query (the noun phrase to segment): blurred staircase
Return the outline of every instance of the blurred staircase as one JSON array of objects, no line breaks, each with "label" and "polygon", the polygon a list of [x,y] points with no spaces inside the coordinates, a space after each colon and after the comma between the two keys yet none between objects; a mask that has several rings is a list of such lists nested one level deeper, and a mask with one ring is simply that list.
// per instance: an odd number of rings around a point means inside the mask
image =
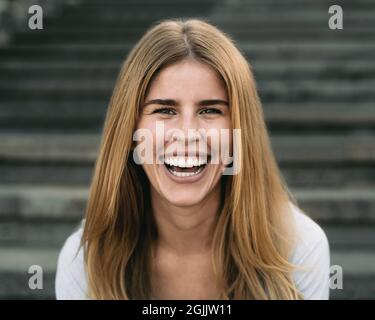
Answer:
[{"label": "blurred staircase", "polygon": [[[173,17],[205,17],[231,35],[252,64],[261,96],[274,150],[285,177],[303,209],[321,224],[329,237],[332,255],[331,264],[342,265],[344,273],[344,290],[331,290],[331,298],[375,298],[375,41],[375,2],[371,0],[343,1],[306,0],[198,1],[148,0],[108,1],[88,0],[76,6],[66,8],[59,19],[45,20],[44,30],[18,32],[8,47],[0,49],[0,298],[54,298],[54,277],[57,255],[64,241],[82,217],[107,105],[121,64],[129,50],[154,20]],[[328,28],[328,7],[332,4],[342,5],[344,12],[344,29],[335,31]],[[27,269],[34,263],[44,268],[44,290],[29,290]]]}]

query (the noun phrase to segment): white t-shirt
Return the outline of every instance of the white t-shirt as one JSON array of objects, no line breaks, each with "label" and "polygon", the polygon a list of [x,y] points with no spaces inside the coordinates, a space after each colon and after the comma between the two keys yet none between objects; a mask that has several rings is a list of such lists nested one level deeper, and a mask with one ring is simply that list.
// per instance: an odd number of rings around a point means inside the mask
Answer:
[{"label": "white t-shirt", "polygon": [[[328,240],[322,228],[310,218],[300,211],[300,209],[292,205],[299,241],[289,261],[293,264],[304,267],[304,269],[293,272],[293,278],[296,285],[306,300],[325,300],[329,299],[330,254]],[[78,250],[83,230],[83,220],[80,226],[66,241],[60,253],[58,260],[55,284],[56,298],[65,300],[78,299],[88,299],[86,295],[87,289],[87,280],[84,266],[83,249]]]}]

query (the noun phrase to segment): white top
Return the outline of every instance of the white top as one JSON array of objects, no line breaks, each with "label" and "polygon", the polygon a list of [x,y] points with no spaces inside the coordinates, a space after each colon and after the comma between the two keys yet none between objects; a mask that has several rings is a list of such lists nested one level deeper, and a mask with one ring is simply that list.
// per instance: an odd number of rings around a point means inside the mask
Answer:
[{"label": "white top", "polygon": [[[316,300],[325,300],[329,299],[329,294],[330,256],[328,240],[322,228],[310,218],[300,211],[300,209],[292,205],[297,230],[299,237],[299,241],[289,261],[293,264],[306,267],[305,269],[293,272],[293,278],[297,287],[303,295],[305,299]],[[87,281],[84,266],[83,251],[82,247],[78,252],[83,229],[83,220],[80,226],[65,242],[59,255],[55,283],[56,298],[65,300],[78,299],[88,299],[86,295],[87,289]]]}]

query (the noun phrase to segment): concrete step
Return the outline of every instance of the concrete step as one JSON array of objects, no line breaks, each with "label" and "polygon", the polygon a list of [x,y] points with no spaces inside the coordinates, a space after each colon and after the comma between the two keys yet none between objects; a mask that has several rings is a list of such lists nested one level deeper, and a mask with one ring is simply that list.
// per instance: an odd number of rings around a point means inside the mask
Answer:
[{"label": "concrete step", "polygon": [[[246,13],[252,15],[256,15],[264,17],[269,16],[275,19],[282,19],[286,20],[286,17],[289,13],[291,17],[297,18],[300,15],[307,20],[311,17],[327,17],[331,16],[328,12],[329,7],[334,4],[329,1],[320,4],[313,1],[308,1],[300,2],[299,5],[293,5],[293,7],[289,7],[282,4],[278,4],[276,0],[274,4],[262,4],[258,5],[250,1],[241,1],[236,5],[226,7],[230,8],[229,15],[238,15],[239,20],[246,21]],[[363,13],[365,18],[371,11],[375,10],[375,5],[368,3],[368,5],[357,3],[347,7],[347,4],[343,4],[343,11],[346,11],[348,17],[352,17]],[[219,16],[224,13],[219,5],[216,9],[214,16]],[[340,5],[338,1],[335,5]],[[96,10],[92,7],[93,12]]]},{"label": "concrete step", "polygon": [[[233,38],[239,41],[247,40],[272,41],[279,40],[281,36],[284,40],[291,40],[298,41],[299,39],[315,41],[318,36],[320,42],[343,41],[359,39],[369,41],[374,38],[375,32],[374,27],[353,27],[347,30],[343,33],[338,34],[327,28],[322,27],[317,30],[312,30],[305,28],[298,28],[294,27],[284,30],[276,27],[272,29],[268,29],[242,30],[226,28],[230,32]],[[56,44],[63,43],[67,44],[98,43],[112,43],[138,40],[146,30],[144,29],[131,29],[119,30],[119,32],[94,31],[90,30],[84,31],[76,30],[78,32],[61,30],[52,30],[46,29],[41,32],[37,33],[31,30],[17,34],[13,40],[17,43],[30,44],[45,43]]]},{"label": "concrete step", "polygon": [[[143,7],[149,5],[157,6],[158,5],[162,6],[167,5],[175,5],[175,1],[173,0],[128,0],[124,2],[120,0],[107,0],[106,3],[110,7],[115,7],[120,6],[125,7],[134,6]],[[101,8],[104,6],[102,0],[85,0],[81,2],[79,8],[94,7]],[[181,4],[186,5],[196,6],[202,3],[211,3],[213,4],[220,3],[220,0],[206,0],[202,1],[198,0],[181,0]],[[359,0],[360,2],[367,3],[368,0]],[[322,1],[324,0],[317,0]]]},{"label": "concrete step", "polygon": [[101,5],[83,5],[76,8],[72,13],[74,13],[78,16],[85,13],[85,17],[95,17],[102,14],[103,16],[110,15],[119,16],[120,13],[136,13],[153,16],[154,15],[172,15],[184,13],[187,15],[203,12],[207,15],[214,6],[220,2],[218,1],[209,1],[205,0],[200,2],[196,0],[192,2],[186,1],[182,1],[178,4],[171,2],[142,1],[138,2],[135,1],[123,3],[123,5],[113,5],[109,4]]},{"label": "concrete step", "polygon": [[[341,42],[328,42],[310,41],[302,40],[297,42],[293,41],[281,40],[271,42],[259,41],[242,41],[238,43],[241,49],[249,59],[251,63],[255,60],[260,61],[266,61],[271,63],[276,60],[289,61],[296,63],[303,61],[307,63],[311,63],[317,61],[329,61],[335,63],[339,61],[352,62],[360,61],[372,64],[375,51],[375,43],[360,41],[356,40]],[[80,63],[92,61],[106,61],[120,64],[135,43],[129,42],[123,43],[91,44],[56,44],[45,43],[38,45],[15,44],[0,50],[0,61],[8,63],[13,62],[37,61],[46,62],[73,62]],[[27,57],[24,56],[27,51]]]},{"label": "concrete step", "polygon": [[[234,32],[241,31],[251,34],[255,33],[252,28],[257,27],[260,33],[280,30],[284,31],[295,32],[299,30],[307,32],[315,32],[332,33],[328,26],[328,21],[330,16],[327,9],[323,9],[318,12],[310,12],[306,11],[300,11],[294,16],[290,14],[290,10],[280,11],[274,14],[268,12],[266,13],[253,10],[244,11],[222,15],[217,14],[212,17],[203,17],[201,12],[195,12],[203,19],[226,31],[231,30]],[[120,34],[125,32],[124,27],[127,26],[126,31],[139,32],[145,31],[147,27],[157,20],[165,18],[162,13],[155,17],[155,11],[145,15],[145,11],[138,11],[134,12],[127,10],[123,10],[112,14],[112,20],[96,21],[96,19],[85,17],[84,19],[78,20],[71,15],[67,18],[69,23],[62,23],[58,21],[54,21],[48,24],[48,32],[69,32],[76,34],[81,32],[90,34],[95,33]],[[345,32],[350,31],[361,30],[370,32],[374,30],[375,25],[372,14],[375,12],[375,5],[373,10],[363,11],[348,12],[345,22]],[[104,17],[100,14],[99,20]]]},{"label": "concrete step", "polygon": [[53,218],[43,219],[44,220],[32,219],[19,220],[15,219],[4,220],[0,221],[0,246],[11,248],[20,248],[18,247],[32,248],[59,249],[67,238],[80,223],[80,219],[54,220]]},{"label": "concrete step", "polygon": [[352,163],[352,165],[359,164],[371,163],[375,154],[375,150],[372,146],[375,135],[358,132],[360,133],[355,134],[339,135],[335,134],[329,135],[293,135],[282,134],[275,136],[271,136],[271,141],[277,160],[282,164],[312,164],[316,163],[325,164],[335,164],[335,165]]},{"label": "concrete step", "polygon": [[[36,248],[32,249],[19,247],[20,248],[5,247],[0,249],[0,299],[55,299],[54,285],[55,281],[55,272],[59,250],[55,248],[51,249],[47,248]],[[32,290],[29,286],[29,280],[32,275],[28,273],[29,269],[32,265],[37,265],[41,267],[43,271],[43,289]]]},{"label": "concrete step", "polygon": [[109,3],[103,3],[93,4],[89,1],[86,1],[77,7],[69,8],[69,15],[66,15],[67,18],[90,17],[106,16],[106,17],[119,15],[120,12],[129,14],[130,13],[138,14],[139,17],[144,16],[148,16],[156,19],[161,17],[185,14],[189,16],[199,13],[209,14],[210,12],[219,1],[206,0],[199,2],[199,6],[196,0],[194,1],[181,1],[177,7],[175,3],[168,1],[142,1],[138,2],[134,1],[122,3],[122,5],[117,5]]},{"label": "concrete step", "polygon": [[[375,81],[364,79],[353,81],[347,79],[339,80],[323,80],[319,82],[313,80],[291,79],[287,81],[267,80],[262,80],[258,81],[258,85],[260,96],[263,101],[268,103],[273,102],[284,103],[308,101],[321,102],[351,102],[356,103],[365,101],[370,102],[375,99],[375,93],[373,89],[375,86]],[[4,80],[0,85],[1,100],[12,100],[19,101],[23,99],[54,99],[54,101],[69,99],[109,99],[114,86],[114,81],[103,80],[99,79],[88,79],[85,81],[80,80],[58,81],[41,80],[39,81],[25,81],[7,84]]]},{"label": "concrete step", "polygon": [[271,11],[272,12],[283,9],[287,10],[290,5],[292,11],[293,9],[297,10],[295,11],[307,8],[311,10],[319,10],[319,9],[328,11],[328,7],[333,4],[341,5],[349,10],[372,9],[374,8],[374,3],[369,0],[355,2],[348,0],[339,0],[334,2],[326,0],[310,1],[306,1],[302,2],[297,0],[281,2],[273,0],[267,0],[263,2],[259,0],[253,1],[240,0],[236,1],[228,2],[228,6],[234,11],[242,9],[257,8]]},{"label": "concrete step", "polygon": [[[223,2],[219,0],[215,0],[210,1],[219,5],[226,5],[230,7],[235,7],[240,5],[244,6],[248,3],[252,5],[274,6],[302,6],[301,1],[297,0],[286,0],[282,2],[277,1],[273,0],[252,0],[249,2],[243,0],[237,1],[231,1]],[[139,5],[145,5],[155,3],[155,0],[129,0],[125,3],[120,0],[107,0],[106,2],[110,6],[116,6]],[[373,2],[370,0],[358,0],[354,3],[349,0],[336,0],[337,4],[344,4],[350,7],[367,6],[365,5],[373,6]],[[86,0],[80,4],[80,7],[92,6],[93,7],[102,7],[103,5],[102,0]],[[315,0],[312,2],[308,2],[308,4],[320,5],[321,6],[325,6],[331,1],[323,0]],[[174,0],[158,0],[162,5],[174,3]],[[188,2],[194,5],[201,2],[198,0],[186,1],[188,0],[183,0],[182,3]]]},{"label": "concrete step", "polygon": [[344,251],[352,253],[357,250],[369,250],[373,251],[375,248],[375,225],[350,224],[344,225],[336,224],[334,225],[321,225],[325,232],[328,238],[331,250],[337,250]]},{"label": "concrete step", "polygon": [[[49,219],[63,221],[76,221],[83,217],[88,194],[88,188],[77,186],[51,186],[25,185],[6,185],[2,184],[0,187],[0,220],[41,220],[48,221]],[[347,189],[341,188],[297,189],[292,191],[301,206],[310,216],[324,224],[343,223],[366,223],[375,224],[375,187],[366,188]]]},{"label": "concrete step", "polygon": [[[331,15],[328,12],[328,4],[320,7],[316,6],[315,2],[311,2],[310,5],[304,1],[299,1],[299,5],[304,7],[299,9],[297,4],[295,8],[286,7],[280,2],[275,2],[271,9],[264,7],[251,4],[251,7],[240,7],[237,9],[224,12],[216,12],[209,17],[209,21],[216,23],[219,27],[235,29],[245,29],[251,26],[257,26],[262,28],[266,28],[274,26],[303,28],[305,27],[314,26],[327,29],[328,23],[328,19]],[[348,8],[346,5],[344,9],[345,14],[345,28],[350,28],[356,26],[369,27],[374,26],[373,12],[375,11],[375,5],[367,8],[363,7]],[[85,26],[84,21],[80,24],[76,23],[75,27]],[[108,24],[102,26],[114,26],[108,20]],[[268,21],[267,25],[264,21]]]},{"label": "concrete step", "polygon": [[375,121],[375,116],[374,107],[372,103],[355,104],[355,108],[352,104],[335,103],[319,104],[307,102],[299,104],[288,104],[274,103],[272,104],[264,103],[263,106],[264,115],[266,120],[270,125],[279,126],[285,124],[285,126],[295,127],[301,124],[301,128],[297,129],[302,130],[302,126],[307,127],[327,128],[350,127],[357,124],[363,128],[367,126],[372,126]]},{"label": "concrete step", "polygon": [[[211,22],[220,28],[225,29],[239,30],[240,29],[247,30],[251,27],[257,27],[264,30],[278,26],[281,28],[303,28],[316,27],[322,30],[327,29],[327,22],[329,17],[328,10],[328,5],[320,8],[298,9],[298,14],[291,14],[292,8],[285,7],[275,11],[266,10],[259,6],[255,7],[231,11],[226,10],[225,13],[216,13],[203,17],[207,21]],[[96,18],[85,16],[70,15],[66,18],[69,24],[61,24],[60,21],[52,21],[49,25],[49,30],[71,31],[84,30],[90,27],[92,31],[101,31],[118,28],[127,27],[144,29],[154,21],[164,17],[163,12],[153,12],[142,10],[131,10],[118,6],[114,8],[118,11],[110,15],[101,15]],[[345,8],[345,28],[358,27],[368,28],[374,26],[373,12],[375,11],[375,5],[372,8],[352,9]],[[306,2],[300,2],[301,5],[306,6]],[[274,10],[279,6],[275,3]],[[201,15],[201,11],[197,14]]]},{"label": "concrete step", "polygon": [[[2,164],[0,167],[1,182],[7,184],[30,184],[37,183],[41,185],[48,186],[52,185],[57,186],[88,186],[91,180],[91,177],[93,173],[93,164],[78,164],[72,165],[71,163],[63,164],[48,164],[44,163],[40,164],[17,164],[17,162],[13,162],[8,164]],[[365,177],[368,176],[368,172],[366,171],[361,175]],[[342,176],[339,176],[339,181],[343,180]],[[364,184],[362,180],[360,180],[362,186]],[[318,180],[320,176],[319,176],[314,180]]]},{"label": "concrete step", "polygon": [[96,132],[100,131],[103,125],[105,116],[109,102],[106,100],[95,100],[90,99],[83,101],[68,101],[62,100],[56,103],[52,101],[45,100],[19,101],[0,101],[0,127],[3,129],[13,129],[24,130],[43,129],[43,131],[54,131],[59,130],[70,131],[68,130],[80,131],[95,130]]},{"label": "concrete step", "polygon": [[[46,80],[55,81],[70,80],[72,79],[85,81],[94,75],[96,79],[106,80],[111,81],[115,80],[118,73],[121,67],[121,61],[109,61],[102,59],[102,60],[86,62],[69,61],[59,62],[14,61],[0,62],[0,82],[11,84],[23,83],[25,81],[41,81]],[[366,79],[370,80],[375,78],[375,65],[374,61],[363,61],[359,59],[352,61],[301,61],[296,62],[281,57],[272,61],[263,61],[253,60],[252,65],[257,80],[281,80],[300,79],[317,80],[328,79],[332,80],[349,79],[353,80]]]},{"label": "concrete step", "polygon": [[[54,287],[55,273],[59,249],[21,248],[0,248],[0,280],[0,298],[53,299],[55,298]],[[343,289],[330,290],[330,299],[369,299],[373,297],[375,293],[375,255],[374,251],[338,252],[331,253],[331,265],[341,265],[343,272]],[[33,265],[38,265],[42,267],[43,273],[43,290],[30,290],[28,283],[31,274],[28,274],[29,267]]]},{"label": "concrete step", "polygon": [[[246,2],[226,6],[222,4],[217,3],[217,5],[208,2],[202,1],[199,6],[195,6],[187,2],[183,2],[177,6],[172,4],[158,4],[158,3],[143,5],[141,3],[127,4],[120,6],[103,5],[99,6],[82,6],[70,11],[70,15],[66,17],[69,19],[76,19],[80,16],[84,21],[92,21],[96,19],[107,19],[112,16],[117,22],[121,16],[125,19],[133,15],[133,18],[146,19],[144,18],[156,19],[167,16],[193,16],[199,14],[210,17],[214,17],[218,20],[228,18],[224,17],[225,10],[231,17],[236,16],[239,20],[246,21],[247,18],[257,17],[264,20],[268,17],[273,18],[273,20],[283,19],[289,12],[291,20],[300,14],[304,17],[324,17],[329,18],[328,9],[331,3],[327,3],[324,5],[317,5],[313,2],[308,3],[302,2],[298,5],[288,6],[282,5],[278,5],[277,2],[271,5],[255,4],[250,1],[246,6]],[[375,10],[375,4],[362,6],[358,4],[351,7],[346,7],[348,16],[364,14],[366,18],[367,13]]]},{"label": "concrete step", "polygon": [[373,187],[367,188],[352,188],[323,188],[315,189],[309,188],[291,189],[294,195],[302,208],[314,219],[324,224],[336,224],[345,223],[349,224],[354,223],[372,223],[375,213],[373,200],[375,199],[375,190]]},{"label": "concrete step", "polygon": [[333,164],[329,165],[319,164],[307,164],[303,165],[293,164],[281,164],[280,166],[281,172],[289,186],[293,188],[354,188],[373,187],[375,183],[375,167],[371,164],[358,165],[352,164]]},{"label": "concrete step", "polygon": [[88,189],[84,187],[61,187],[57,186],[53,187],[49,186],[39,187],[35,185],[24,186],[20,185],[15,186],[3,185],[0,188],[0,219],[11,219],[20,221],[24,220],[37,219],[34,221],[48,221],[49,219],[68,222],[72,222],[77,221],[83,217],[85,205],[87,200],[88,193]]},{"label": "concrete step", "polygon": [[88,164],[93,163],[97,154],[97,150],[101,137],[97,134],[92,134],[78,133],[65,135],[61,134],[53,134],[49,135],[41,134],[25,134],[15,133],[13,134],[2,134],[0,141],[0,159],[4,162],[20,161],[33,162],[42,162],[46,163],[51,162],[75,164]]}]

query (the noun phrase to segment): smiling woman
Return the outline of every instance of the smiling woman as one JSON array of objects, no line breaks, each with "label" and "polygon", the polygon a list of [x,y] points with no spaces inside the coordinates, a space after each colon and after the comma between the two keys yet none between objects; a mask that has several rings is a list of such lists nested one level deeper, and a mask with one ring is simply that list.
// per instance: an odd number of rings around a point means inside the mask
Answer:
[{"label": "smiling woman", "polygon": [[[329,289],[329,249],[327,239],[322,229],[302,212],[283,181],[271,149],[259,99],[250,66],[229,37],[207,22],[196,19],[163,21],[152,27],[135,46],[125,61],[117,81],[108,110],[84,219],[80,228],[69,237],[60,253],[56,278],[56,296],[61,299],[79,298],[106,299],[327,299]],[[152,161],[137,163],[137,148],[142,143],[133,136],[139,130],[146,131],[151,138],[151,147],[146,149]],[[231,175],[224,174],[229,162],[221,156],[224,150],[238,160],[240,169]],[[230,133],[226,139],[220,134],[215,138],[204,133],[212,131],[233,133],[236,129],[240,131],[239,139]],[[156,130],[161,122],[167,133]],[[191,129],[200,134],[189,135]]]},{"label": "smiling woman", "polygon": [[[181,134],[193,130],[207,131],[212,130],[231,129],[231,119],[229,111],[225,86],[219,78],[215,70],[203,63],[191,58],[187,58],[164,68],[152,81],[136,129],[148,129],[154,136],[154,141],[160,140],[157,135],[162,133],[155,130],[157,121],[163,121],[164,129],[172,135],[174,129],[182,130]],[[193,217],[199,217],[198,223],[216,215],[216,209],[209,208],[218,201],[210,202],[205,198],[209,195],[216,199],[220,199],[220,186],[219,181],[222,175],[222,165],[216,162],[207,163],[211,154],[219,155],[220,151],[212,149],[220,147],[220,143],[212,144],[210,140],[202,138],[207,144],[204,149],[196,145],[199,138],[195,135],[190,139],[180,134],[174,151],[171,145],[174,141],[167,141],[161,145],[165,150],[165,165],[155,163],[160,154],[154,154],[154,161],[150,164],[144,164],[143,168],[151,184],[151,197],[156,219],[165,212],[175,212],[171,217],[164,217],[169,223],[178,224],[177,217],[184,216],[189,217],[194,212],[203,212]],[[157,99],[157,97],[166,97],[174,99],[165,100]],[[164,202],[168,206],[159,212]],[[194,242],[189,241],[189,248]],[[164,114],[160,111],[169,111]],[[154,150],[159,151],[155,145]],[[171,239],[176,245],[175,240]],[[198,248],[202,245],[197,244]]]}]

